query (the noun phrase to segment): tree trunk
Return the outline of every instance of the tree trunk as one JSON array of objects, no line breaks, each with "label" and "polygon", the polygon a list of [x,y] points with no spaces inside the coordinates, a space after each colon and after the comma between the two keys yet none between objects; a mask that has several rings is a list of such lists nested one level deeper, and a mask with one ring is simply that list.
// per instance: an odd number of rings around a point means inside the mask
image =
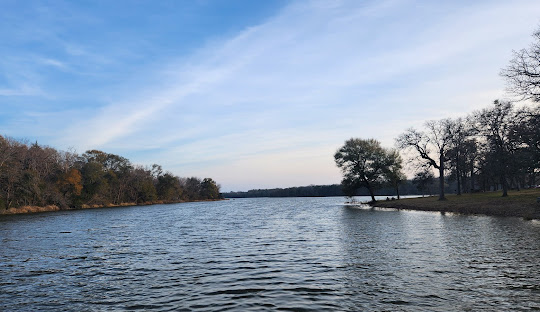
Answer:
[{"label": "tree trunk", "polygon": [[457,195],[461,195],[461,182],[460,165],[459,158],[459,154],[458,152],[455,159],[456,165],[456,172],[457,190]]},{"label": "tree trunk", "polygon": [[439,174],[439,200],[446,200],[444,192],[444,160],[442,156],[440,157]]},{"label": "tree trunk", "polygon": [[396,189],[397,197],[398,201],[400,198],[399,189],[399,185],[396,185]]},{"label": "tree trunk", "polygon": [[470,179],[470,183],[471,193],[474,192],[475,185],[474,184],[474,168],[471,164]]},{"label": "tree trunk", "polygon": [[457,195],[461,195],[461,178],[460,174],[459,169],[456,168],[457,185]]},{"label": "tree trunk", "polygon": [[503,174],[501,177],[501,181],[503,192],[503,193],[502,197],[507,197],[508,195],[508,185],[506,179],[506,178]]},{"label": "tree trunk", "polygon": [[370,186],[366,187],[368,188],[370,195],[372,199],[372,202],[376,202],[376,201],[373,190]]}]

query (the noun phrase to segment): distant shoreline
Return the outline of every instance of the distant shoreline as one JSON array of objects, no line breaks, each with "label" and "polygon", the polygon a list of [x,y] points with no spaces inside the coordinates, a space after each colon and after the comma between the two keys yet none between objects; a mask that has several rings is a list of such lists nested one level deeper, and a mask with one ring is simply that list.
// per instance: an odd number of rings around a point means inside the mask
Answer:
[{"label": "distant shoreline", "polygon": [[439,201],[437,196],[430,197],[412,198],[388,201],[378,201],[372,204],[373,207],[403,209],[406,210],[431,211],[445,213],[469,214],[508,217],[520,217],[529,220],[536,219],[540,219],[540,203],[537,202],[537,198],[540,197],[540,189],[529,189],[518,191],[510,191],[508,197],[502,197],[502,192],[492,192],[457,195],[447,195],[447,201]]},{"label": "distant shoreline", "polygon": [[33,213],[45,212],[60,211],[64,211],[83,210],[87,209],[110,208],[125,207],[154,205],[165,204],[189,203],[194,202],[201,202],[216,201],[229,200],[227,199],[203,199],[199,200],[175,201],[170,202],[162,201],[157,201],[141,203],[127,203],[104,205],[84,205],[80,208],[66,208],[62,209],[56,205],[38,206],[25,206],[14,208],[10,208],[0,213],[0,215],[30,214]]}]

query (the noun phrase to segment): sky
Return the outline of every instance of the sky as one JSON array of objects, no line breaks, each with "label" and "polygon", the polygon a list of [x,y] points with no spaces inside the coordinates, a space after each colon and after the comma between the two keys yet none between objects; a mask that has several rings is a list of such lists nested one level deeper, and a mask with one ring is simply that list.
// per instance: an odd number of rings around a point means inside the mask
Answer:
[{"label": "sky", "polygon": [[140,165],[160,164],[166,170],[180,176],[212,177],[225,191],[340,183],[341,176],[332,156],[347,138],[376,138],[386,147],[393,147],[395,138],[409,127],[421,128],[424,121],[462,116],[487,106],[496,99],[505,97],[505,82],[498,74],[512,57],[512,51],[527,47],[532,41],[532,34],[540,25],[540,2],[536,0],[490,1],[335,0],[269,1],[236,0],[160,1],[85,1],[36,1],[0,0],[0,134],[65,150],[85,151],[95,149],[123,156]]}]

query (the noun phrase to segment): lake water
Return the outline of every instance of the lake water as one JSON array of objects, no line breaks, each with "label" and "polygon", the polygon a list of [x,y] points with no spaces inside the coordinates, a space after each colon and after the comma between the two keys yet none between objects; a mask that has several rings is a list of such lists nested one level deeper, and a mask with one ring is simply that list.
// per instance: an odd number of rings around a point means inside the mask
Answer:
[{"label": "lake water", "polygon": [[498,311],[540,309],[540,222],[511,218],[447,215],[436,213],[370,209],[344,205],[345,198],[262,198],[209,202],[71,211],[0,217],[0,311],[91,311],[114,310],[189,311],[262,310],[325,311]]}]

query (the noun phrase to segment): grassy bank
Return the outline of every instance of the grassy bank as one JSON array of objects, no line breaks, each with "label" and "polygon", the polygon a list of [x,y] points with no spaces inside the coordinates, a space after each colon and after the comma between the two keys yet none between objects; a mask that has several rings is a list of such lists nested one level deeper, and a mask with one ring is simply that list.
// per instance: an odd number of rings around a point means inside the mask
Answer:
[{"label": "grassy bank", "polygon": [[63,210],[65,211],[70,210],[91,209],[96,208],[112,208],[116,207],[139,206],[165,204],[183,203],[190,202],[215,201],[224,200],[222,199],[202,199],[204,200],[181,201],[177,201],[171,202],[159,200],[150,202],[140,203],[123,203],[119,204],[99,205],[84,205],[80,208],[72,208],[62,209],[55,205],[39,206],[25,206],[14,208],[10,208],[0,213],[0,215],[22,214],[42,212],[58,211]]},{"label": "grassy bank", "polygon": [[540,197],[540,189],[529,189],[518,191],[509,191],[508,197],[502,197],[502,192],[492,192],[457,195],[447,195],[447,201],[438,201],[438,196],[419,198],[411,198],[392,201],[383,201],[377,202],[374,206],[378,207],[428,211],[433,211],[448,212],[464,214],[479,214],[497,216],[505,216],[522,217],[526,219],[540,219],[540,203],[537,203],[537,198]]}]

